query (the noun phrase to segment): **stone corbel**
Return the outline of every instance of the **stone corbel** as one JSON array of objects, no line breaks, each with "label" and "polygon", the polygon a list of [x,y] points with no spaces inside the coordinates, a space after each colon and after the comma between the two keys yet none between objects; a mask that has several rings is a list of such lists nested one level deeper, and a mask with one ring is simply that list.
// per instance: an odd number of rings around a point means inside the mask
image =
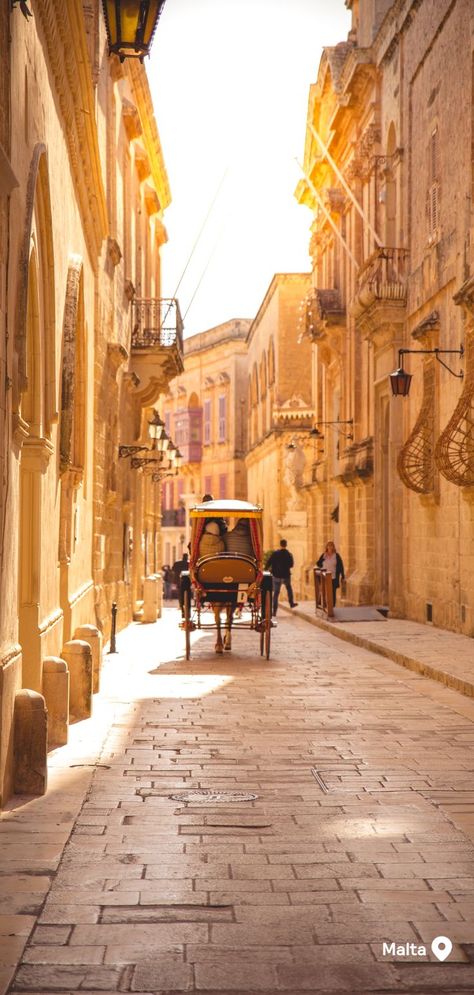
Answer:
[{"label": "stone corbel", "polygon": [[151,173],[151,168],[148,156],[142,145],[136,144],[135,149],[135,166],[138,176],[140,182],[144,181]]},{"label": "stone corbel", "polygon": [[117,241],[113,236],[109,236],[107,240],[107,251],[108,257],[115,268],[119,264],[122,257],[122,253],[119,245]]},{"label": "stone corbel", "polygon": [[143,129],[141,123],[139,113],[136,106],[128,98],[124,97],[122,99],[122,114],[125,130],[129,141],[139,138],[142,134]]},{"label": "stone corbel", "polygon": [[135,288],[133,283],[128,277],[124,282],[124,294],[128,301],[130,302],[134,299],[135,295]]},{"label": "stone corbel", "polygon": [[157,192],[151,184],[147,183],[144,188],[144,197],[146,209],[149,216],[160,212],[161,207]]},{"label": "stone corbel", "polygon": [[415,341],[420,343],[423,347],[430,348],[434,347],[438,338],[440,327],[440,316],[438,311],[434,310],[427,315],[411,332],[411,336]]},{"label": "stone corbel", "polygon": [[107,345],[107,357],[109,368],[111,369],[113,376],[116,376],[119,369],[122,365],[128,361],[128,353],[124,346],[118,343],[109,343]]},{"label": "stone corbel", "polygon": [[474,277],[471,277],[465,281],[457,292],[453,295],[453,299],[456,305],[460,305],[468,318],[470,324],[474,324]]},{"label": "stone corbel", "polygon": [[141,382],[139,376],[133,371],[128,371],[123,374],[123,381],[129,393],[135,394]]}]

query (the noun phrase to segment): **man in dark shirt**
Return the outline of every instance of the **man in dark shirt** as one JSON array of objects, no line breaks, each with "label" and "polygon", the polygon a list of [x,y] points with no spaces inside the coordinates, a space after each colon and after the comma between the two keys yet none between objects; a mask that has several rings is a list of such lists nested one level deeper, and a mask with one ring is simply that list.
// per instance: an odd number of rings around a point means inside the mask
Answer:
[{"label": "man in dark shirt", "polygon": [[280,549],[273,551],[267,563],[267,567],[271,572],[273,576],[273,616],[276,616],[278,608],[278,601],[282,583],[285,586],[288,596],[290,607],[293,608],[298,605],[295,601],[291,584],[291,570],[294,565],[293,555],[287,550],[287,541],[284,539],[280,539]]}]

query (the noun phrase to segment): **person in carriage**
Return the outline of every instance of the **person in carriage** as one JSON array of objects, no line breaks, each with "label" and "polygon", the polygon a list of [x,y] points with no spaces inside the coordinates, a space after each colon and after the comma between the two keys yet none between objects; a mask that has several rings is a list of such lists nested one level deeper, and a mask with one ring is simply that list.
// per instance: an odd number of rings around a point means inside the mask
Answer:
[{"label": "person in carriage", "polygon": [[[261,652],[267,649],[267,659],[269,654],[269,631],[271,623],[271,607],[269,613],[270,619],[266,625],[267,594],[271,604],[271,574],[263,571],[262,520],[262,509],[247,502],[227,500],[214,501],[207,493],[201,503],[190,511],[192,528],[190,563],[189,573],[183,575],[184,587],[188,588],[188,594],[183,590],[185,610],[185,630],[187,635],[196,627],[201,628],[201,611],[208,606],[214,613],[214,626],[217,630],[216,653],[231,649],[231,630],[235,609],[239,605],[239,620],[244,609],[250,613],[250,623],[241,627],[254,628],[264,635]],[[196,626],[190,616],[191,591],[194,595]],[[224,639],[221,630],[221,613],[224,609],[226,618]],[[233,529],[228,527],[227,518],[237,521]],[[185,647],[189,659],[189,637]]]}]

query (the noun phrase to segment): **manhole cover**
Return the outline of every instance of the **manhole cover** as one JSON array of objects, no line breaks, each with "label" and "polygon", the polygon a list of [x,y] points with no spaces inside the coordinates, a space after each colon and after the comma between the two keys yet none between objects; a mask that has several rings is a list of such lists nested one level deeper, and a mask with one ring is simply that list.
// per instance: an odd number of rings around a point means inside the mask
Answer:
[{"label": "manhole cover", "polygon": [[208,804],[221,802],[234,803],[257,800],[258,795],[250,792],[228,791],[218,791],[207,789],[193,789],[176,793],[169,796],[172,800],[195,803],[208,803]]}]

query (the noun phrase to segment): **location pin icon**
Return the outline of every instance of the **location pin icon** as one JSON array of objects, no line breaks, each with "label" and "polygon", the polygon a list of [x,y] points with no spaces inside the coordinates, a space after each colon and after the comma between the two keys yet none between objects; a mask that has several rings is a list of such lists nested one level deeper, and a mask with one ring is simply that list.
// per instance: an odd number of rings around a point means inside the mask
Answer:
[{"label": "location pin icon", "polygon": [[452,950],[452,941],[447,937],[442,935],[435,938],[432,942],[431,947],[432,951],[439,961],[443,961],[449,956]]}]

